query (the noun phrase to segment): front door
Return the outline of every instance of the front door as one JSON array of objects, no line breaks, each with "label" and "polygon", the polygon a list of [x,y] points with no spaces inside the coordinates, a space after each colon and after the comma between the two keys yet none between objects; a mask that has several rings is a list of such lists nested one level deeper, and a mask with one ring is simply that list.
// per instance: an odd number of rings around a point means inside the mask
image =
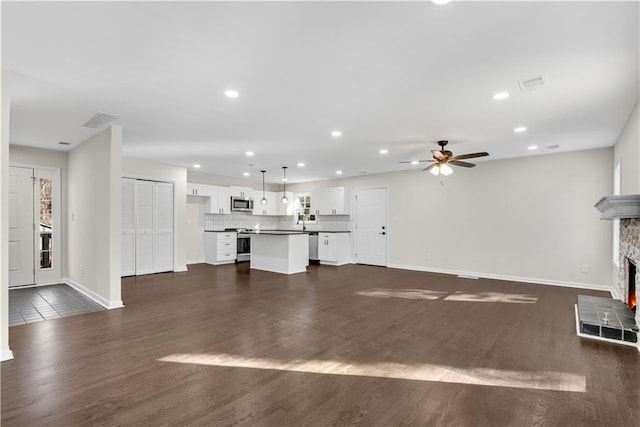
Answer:
[{"label": "front door", "polygon": [[35,283],[34,243],[34,178],[33,169],[20,167],[10,167],[9,176],[9,197],[8,201],[9,213],[9,287],[21,286]]},{"label": "front door", "polygon": [[361,189],[357,191],[356,212],[356,262],[362,264],[386,266],[387,262],[387,188],[374,188],[372,189]]}]

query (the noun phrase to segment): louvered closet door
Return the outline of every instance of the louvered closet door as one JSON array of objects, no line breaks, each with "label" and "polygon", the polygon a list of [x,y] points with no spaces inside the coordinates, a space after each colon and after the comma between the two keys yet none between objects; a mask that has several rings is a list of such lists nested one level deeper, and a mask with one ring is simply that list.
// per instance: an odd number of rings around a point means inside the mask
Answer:
[{"label": "louvered closet door", "polygon": [[150,181],[136,180],[136,242],[135,271],[136,275],[149,274],[154,272],[154,234],[155,230],[154,221],[154,211],[155,205],[154,201],[155,183]]},{"label": "louvered closet door", "polygon": [[128,276],[136,274],[135,253],[136,243],[135,204],[136,198],[135,191],[136,181],[132,179],[123,178],[122,183],[121,226],[122,230],[121,237],[121,276]]},{"label": "louvered closet door", "polygon": [[161,272],[172,271],[174,267],[173,260],[173,184],[158,182],[155,187],[156,191],[156,200],[155,211],[156,215],[155,230],[155,253],[154,272]]}]

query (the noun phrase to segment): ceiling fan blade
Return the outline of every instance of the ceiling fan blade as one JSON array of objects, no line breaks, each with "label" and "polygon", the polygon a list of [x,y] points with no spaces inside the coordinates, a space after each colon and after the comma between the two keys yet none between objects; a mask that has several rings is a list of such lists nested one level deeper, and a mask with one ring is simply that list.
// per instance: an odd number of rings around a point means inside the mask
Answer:
[{"label": "ceiling fan blade", "polygon": [[438,165],[437,163],[434,163],[430,165],[423,169],[423,171],[427,171]]},{"label": "ceiling fan blade", "polygon": [[475,167],[476,165],[472,163],[455,160],[450,160],[448,163],[448,164],[453,165],[464,167],[469,167],[467,168]]},{"label": "ceiling fan blade", "polygon": [[430,162],[434,160],[408,160],[406,161],[399,161],[399,163],[407,163],[420,162],[418,163],[425,162]]},{"label": "ceiling fan blade", "polygon": [[468,159],[487,156],[490,154],[486,152],[478,152],[476,153],[469,153],[451,157],[450,161],[451,160],[455,160]]},{"label": "ceiling fan blade", "polygon": [[444,160],[445,158],[445,156],[441,151],[435,150],[430,151],[432,152],[433,157],[437,160]]}]

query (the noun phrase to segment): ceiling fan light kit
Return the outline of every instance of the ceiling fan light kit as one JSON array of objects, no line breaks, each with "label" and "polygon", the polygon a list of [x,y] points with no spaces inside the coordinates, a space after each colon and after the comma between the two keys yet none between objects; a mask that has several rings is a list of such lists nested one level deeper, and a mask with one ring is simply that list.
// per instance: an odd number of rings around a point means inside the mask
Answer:
[{"label": "ceiling fan light kit", "polygon": [[468,159],[482,157],[490,155],[486,152],[481,152],[458,155],[454,156],[452,152],[445,149],[448,142],[447,140],[441,140],[437,142],[441,149],[439,150],[432,150],[433,160],[407,161],[402,161],[398,163],[407,163],[416,164],[422,162],[433,163],[422,170],[424,171],[428,171],[435,176],[442,175],[447,176],[454,172],[450,165],[465,167],[470,168],[475,167],[475,164],[469,162],[461,161],[463,159]]}]

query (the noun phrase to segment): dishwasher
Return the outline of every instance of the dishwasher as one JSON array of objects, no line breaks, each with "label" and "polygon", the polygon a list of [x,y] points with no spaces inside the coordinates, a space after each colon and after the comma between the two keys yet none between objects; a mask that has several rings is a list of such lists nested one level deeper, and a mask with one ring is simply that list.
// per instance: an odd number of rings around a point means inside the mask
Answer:
[{"label": "dishwasher", "polygon": [[309,232],[309,260],[312,261],[317,261],[319,260],[318,255],[318,232]]}]

